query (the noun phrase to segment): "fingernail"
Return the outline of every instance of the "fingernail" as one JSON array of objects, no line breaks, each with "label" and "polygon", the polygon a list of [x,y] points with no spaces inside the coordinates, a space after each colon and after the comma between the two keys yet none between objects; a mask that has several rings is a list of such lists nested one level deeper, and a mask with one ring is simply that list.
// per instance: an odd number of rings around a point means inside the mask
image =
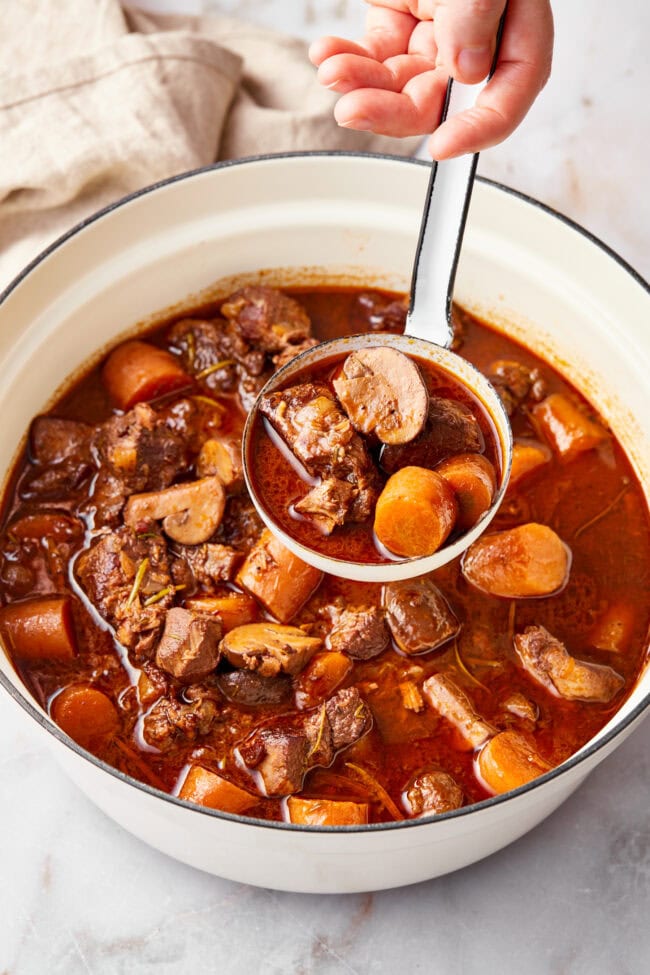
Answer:
[{"label": "fingernail", "polygon": [[370,120],[362,118],[357,118],[345,121],[338,121],[339,127],[349,128],[357,130],[369,131],[373,129],[373,124]]},{"label": "fingernail", "polygon": [[463,76],[479,79],[485,75],[489,69],[489,64],[491,56],[491,49],[487,46],[473,47],[462,49],[457,60],[458,67]]},{"label": "fingernail", "polygon": [[329,90],[334,89],[340,84],[340,79],[337,79],[324,86]]}]

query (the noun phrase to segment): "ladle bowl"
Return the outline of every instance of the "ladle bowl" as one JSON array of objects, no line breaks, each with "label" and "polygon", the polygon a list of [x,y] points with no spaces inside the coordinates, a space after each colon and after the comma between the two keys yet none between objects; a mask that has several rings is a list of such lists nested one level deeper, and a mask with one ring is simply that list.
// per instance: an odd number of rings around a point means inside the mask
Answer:
[{"label": "ladle bowl", "polygon": [[291,385],[291,380],[327,360],[365,348],[384,346],[429,362],[476,395],[492,422],[499,453],[499,476],[497,488],[491,506],[469,530],[432,554],[416,558],[396,558],[388,562],[376,563],[349,561],[328,556],[303,544],[284,530],[273,518],[259,492],[252,470],[253,431],[262,418],[256,409],[250,411],[244,430],[242,444],[243,467],[247,490],[260,516],[269,529],[299,558],[324,572],[351,580],[381,583],[412,578],[433,571],[462,554],[485,530],[497,512],[507,486],[512,458],[512,433],[507,413],[497,392],[485,376],[469,362],[450,350],[425,340],[408,335],[374,332],[339,338],[324,342],[299,354],[274,373],[262,390],[259,397]]}]

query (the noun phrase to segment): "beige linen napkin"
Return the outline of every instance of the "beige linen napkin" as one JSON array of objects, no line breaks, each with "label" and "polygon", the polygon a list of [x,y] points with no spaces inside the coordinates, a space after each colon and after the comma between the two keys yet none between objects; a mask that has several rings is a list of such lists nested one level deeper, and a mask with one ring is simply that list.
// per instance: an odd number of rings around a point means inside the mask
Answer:
[{"label": "beige linen napkin", "polygon": [[318,86],[302,41],[227,18],[217,17],[152,16],[137,10],[123,10],[115,0],[3,0],[0,39],[0,289],[45,246],[84,217],[125,194],[163,178],[219,160],[269,152],[318,149],[347,149],[407,154],[413,151],[418,140],[395,140],[339,128],[331,116],[335,96]]}]

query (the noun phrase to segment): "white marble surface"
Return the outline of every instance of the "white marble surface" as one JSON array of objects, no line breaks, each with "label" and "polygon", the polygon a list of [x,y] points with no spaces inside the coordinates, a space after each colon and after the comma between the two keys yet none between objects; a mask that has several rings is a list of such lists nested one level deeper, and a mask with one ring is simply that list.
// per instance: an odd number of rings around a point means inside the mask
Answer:
[{"label": "white marble surface", "polygon": [[[465,975],[518,972],[534,975],[635,975],[650,970],[650,816],[650,724],[641,727],[554,816],[509,849],[451,876],[403,890],[364,896],[316,897],[253,889],[201,874],[152,851],[99,813],[59,772],[28,720],[7,700],[0,701],[0,974],[141,975],[202,971],[242,975],[292,975],[413,972]],[[650,276],[650,203],[647,174],[650,8],[641,0],[620,0],[612,5],[588,0],[562,0],[556,4],[557,40],[553,79],[518,133],[506,144],[481,157],[481,171],[557,207],[603,238],[646,276]],[[323,32],[360,33],[365,9],[359,0],[150,0],[148,6],[160,9],[211,9],[251,19],[312,38]]]}]

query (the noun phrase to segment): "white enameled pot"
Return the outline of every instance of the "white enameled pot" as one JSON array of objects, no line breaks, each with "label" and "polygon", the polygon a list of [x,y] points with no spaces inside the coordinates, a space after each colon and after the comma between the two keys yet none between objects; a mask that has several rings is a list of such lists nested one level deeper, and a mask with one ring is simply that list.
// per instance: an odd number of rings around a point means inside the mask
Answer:
[{"label": "white enameled pot", "polygon": [[[394,158],[320,153],[255,159],[215,167],[174,179],[132,196],[86,222],[46,251],[11,286],[0,302],[0,415],[2,419],[0,470],[8,473],[32,416],[42,410],[66,379],[138,322],[152,321],[156,312],[210,289],[218,279],[250,273],[254,279],[289,284],[330,280],[407,289],[428,173],[426,165]],[[32,716],[70,776],[97,805],[135,835],[179,860],[224,877],[278,889],[313,892],[353,892],[393,887],[427,879],[478,860],[519,837],[553,811],[640,721],[650,702],[650,673],[647,669],[630,698],[599,735],[562,766],[513,793],[426,821],[342,828],[311,828],[255,821],[194,807],[126,777],[84,752],[53,725],[27,693],[4,655],[0,652],[0,684]],[[646,285],[605,247],[554,213],[497,185],[480,181],[475,190],[456,288],[456,299],[538,350],[565,371],[606,417],[625,446],[650,496],[650,414],[647,408],[647,378],[650,373],[650,294]],[[209,292],[226,294],[227,282]]]}]

